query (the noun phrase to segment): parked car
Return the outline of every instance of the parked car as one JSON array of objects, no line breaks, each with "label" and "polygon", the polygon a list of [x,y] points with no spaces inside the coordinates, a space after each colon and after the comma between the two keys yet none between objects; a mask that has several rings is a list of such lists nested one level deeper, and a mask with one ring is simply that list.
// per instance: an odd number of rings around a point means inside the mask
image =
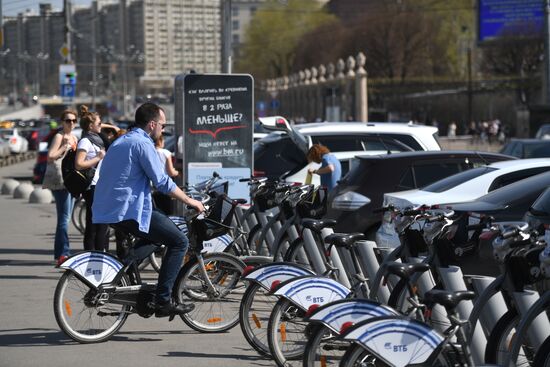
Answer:
[{"label": "parked car", "polygon": [[0,129],[0,137],[1,137],[9,142],[10,148],[11,153],[15,154],[24,153],[28,152],[28,143],[27,139],[22,136],[19,132],[19,128],[8,128],[6,129]]},{"label": "parked car", "polygon": [[535,135],[535,138],[538,139],[550,139],[550,124],[542,124]]},{"label": "parked car", "polygon": [[374,240],[376,232],[382,220],[382,215],[373,214],[373,210],[381,207],[384,193],[423,187],[438,180],[469,169],[494,162],[509,160],[515,158],[496,153],[469,151],[431,151],[429,152],[407,152],[396,154],[372,156],[358,156],[358,165],[353,168],[349,172],[329,194],[327,217],[338,220],[335,230],[339,232],[364,232],[369,238]]},{"label": "parked car", "polygon": [[11,155],[11,151],[9,142],[7,140],[3,139],[0,136],[0,158],[4,158],[9,156]]},{"label": "parked car", "polygon": [[[415,207],[422,205],[431,206],[445,202],[468,202],[497,189],[518,181],[550,170],[550,159],[540,159],[513,160],[493,163],[464,171],[435,182],[422,188],[384,194],[383,206],[392,205],[399,208]],[[399,246],[400,242],[392,222],[390,214],[388,213],[383,216],[382,224],[376,233],[376,242],[378,246],[393,248]]]},{"label": "parked car", "polygon": [[[489,216],[493,217],[495,221],[519,221],[528,219],[527,213],[531,206],[537,199],[550,185],[550,172],[545,172],[516,182],[491,192],[470,202],[442,204],[442,206],[453,210],[458,215],[462,216],[463,224],[477,224],[482,216]],[[463,272],[471,274],[474,269],[468,267],[475,267],[476,274],[495,276],[498,272],[498,266],[494,261],[492,255],[492,249],[490,245],[490,240],[481,239],[478,245],[478,252],[476,256],[476,261],[472,264],[464,263]]]},{"label": "parked car", "polygon": [[[307,164],[306,153],[313,144],[321,144],[327,147],[341,161],[343,173],[350,169],[351,159],[358,154],[372,154],[393,153],[417,150],[441,150],[437,138],[437,129],[433,127],[404,124],[344,122],[328,123],[311,123],[291,126],[282,116],[259,118],[261,123],[266,129],[274,131],[264,138],[257,141],[254,145],[254,175],[263,176],[295,182],[304,182],[308,168],[316,168],[320,165],[315,163]],[[316,181],[320,178],[313,176]]]},{"label": "parked car", "polygon": [[550,157],[550,140],[532,139],[512,139],[501,149],[500,153],[514,156],[520,158],[535,158]]}]

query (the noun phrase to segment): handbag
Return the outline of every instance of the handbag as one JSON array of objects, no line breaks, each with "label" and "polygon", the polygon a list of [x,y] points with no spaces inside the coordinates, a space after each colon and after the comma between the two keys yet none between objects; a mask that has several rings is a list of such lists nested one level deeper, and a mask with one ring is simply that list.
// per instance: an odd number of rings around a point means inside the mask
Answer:
[{"label": "handbag", "polygon": [[43,182],[43,188],[52,190],[64,190],[65,188],[63,181],[61,166],[62,158],[52,162],[48,162],[46,168],[44,175]]}]

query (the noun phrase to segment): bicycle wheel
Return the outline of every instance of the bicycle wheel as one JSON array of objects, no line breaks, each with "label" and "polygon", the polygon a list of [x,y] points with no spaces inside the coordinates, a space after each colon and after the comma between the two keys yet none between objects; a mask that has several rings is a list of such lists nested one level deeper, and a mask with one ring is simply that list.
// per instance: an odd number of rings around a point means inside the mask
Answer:
[{"label": "bicycle wheel", "polygon": [[249,250],[257,255],[270,256],[270,250],[268,245],[266,241],[259,241],[262,234],[262,228],[260,224],[257,224],[249,231],[247,242]]},{"label": "bicycle wheel", "polygon": [[425,320],[424,314],[422,309],[414,307],[408,300],[412,298],[418,300],[418,295],[410,293],[407,281],[406,279],[400,279],[392,290],[388,301],[388,305],[401,313],[409,316],[421,321],[424,321],[439,331],[443,331],[450,326],[446,312],[443,307],[439,306],[432,308],[431,312],[431,316],[429,320]]},{"label": "bicycle wheel", "polygon": [[241,277],[245,264],[237,258],[229,254],[223,253],[213,253],[204,255],[205,271],[214,288],[210,290],[197,259],[187,262],[180,271],[174,289],[174,297],[180,303],[191,302],[195,304],[195,310],[180,316],[186,324],[193,329],[200,332],[222,332],[232,328],[239,322],[239,307],[245,288],[245,283]]},{"label": "bicycle wheel", "polygon": [[340,367],[358,367],[369,366],[384,367],[388,366],[387,364],[373,356],[370,352],[360,345],[356,343],[352,343],[342,357]]},{"label": "bicycle wheel", "polygon": [[[485,363],[496,364],[504,364],[514,340],[516,329],[520,321],[521,317],[515,309],[511,309],[503,315],[495,325],[488,339],[485,356]],[[532,366],[535,356],[536,350],[530,346],[528,341],[525,342],[521,349],[516,362],[516,366]]]},{"label": "bicycle wheel", "polygon": [[279,297],[272,295],[260,285],[254,282],[251,282],[243,296],[240,306],[239,313],[239,318],[241,329],[245,338],[252,347],[260,354],[264,356],[270,356],[270,352],[267,337],[267,329],[270,315]]},{"label": "bicycle wheel", "polygon": [[298,238],[291,244],[289,248],[286,252],[284,256],[284,261],[291,262],[300,265],[309,269],[312,269],[311,262],[310,264],[309,258],[305,249],[305,244],[303,239]]},{"label": "bicycle wheel", "polygon": [[303,367],[338,367],[346,351],[351,344],[347,341],[337,339],[337,335],[325,326],[320,325],[316,327],[312,337],[308,341],[305,347],[305,352],[303,358]]},{"label": "bicycle wheel", "polygon": [[[54,296],[54,313],[57,323],[63,332],[74,340],[80,343],[92,343],[106,341],[121,328],[127,318],[131,306],[105,303],[98,300],[99,295],[96,289],[92,288],[81,280],[71,271],[66,271],[60,279],[57,285]],[[125,287],[129,283],[125,277],[123,277],[120,285]]]},{"label": "bicycle wheel", "polygon": [[84,199],[81,198],[75,201],[71,215],[71,221],[75,228],[82,234],[84,234],[85,228],[85,223],[86,205]]},{"label": "bicycle wheel", "polygon": [[273,257],[274,261],[284,261],[284,257],[286,253],[289,249],[292,243],[287,233],[285,233],[275,245],[274,248],[273,253]]},{"label": "bicycle wheel", "polygon": [[268,343],[272,358],[274,359],[278,366],[282,367],[297,366],[302,365],[302,359],[308,337],[306,331],[308,322],[304,320],[305,312],[284,298],[280,298],[277,302],[270,316],[268,327]]},{"label": "bicycle wheel", "polygon": [[[352,343],[343,356],[339,367],[362,367],[367,366],[386,367],[390,366],[382,360],[375,356],[362,346],[356,343]],[[454,358],[448,356],[446,350],[443,350],[437,358],[432,362],[431,366],[436,367],[462,366],[466,363],[457,363]],[[454,348],[450,348],[452,353],[456,353]]]},{"label": "bicycle wheel", "polygon": [[550,366],[550,337],[548,337],[539,348],[535,356],[533,364],[535,366]]}]

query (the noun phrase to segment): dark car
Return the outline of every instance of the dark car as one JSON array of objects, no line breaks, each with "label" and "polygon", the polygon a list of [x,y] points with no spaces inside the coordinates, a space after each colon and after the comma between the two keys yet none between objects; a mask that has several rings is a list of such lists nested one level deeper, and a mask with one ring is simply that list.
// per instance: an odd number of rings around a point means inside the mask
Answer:
[{"label": "dark car", "polygon": [[513,139],[505,145],[501,150],[500,153],[517,157],[518,158],[537,158],[550,157],[550,140],[532,139]]},{"label": "dark car", "polygon": [[[501,221],[521,221],[525,219],[529,220],[529,211],[531,207],[539,197],[550,185],[550,172],[546,172],[516,182],[491,192],[471,202],[443,204],[441,206],[454,210],[456,215],[461,216],[464,224],[476,224],[481,216],[491,216],[496,222]],[[478,247],[477,260],[472,262],[463,262],[462,265],[464,273],[473,273],[483,275],[494,276],[499,274],[498,265],[493,259],[491,244],[492,238],[488,237],[485,240],[481,239]]]},{"label": "dark car", "polygon": [[388,155],[366,156],[357,156],[358,163],[339,183],[329,194],[328,211],[326,217],[336,219],[338,223],[335,230],[339,232],[363,232],[373,239],[382,219],[381,214],[373,214],[373,210],[382,206],[384,193],[419,188],[449,176],[481,165],[516,158],[496,153],[469,151],[416,151]]}]

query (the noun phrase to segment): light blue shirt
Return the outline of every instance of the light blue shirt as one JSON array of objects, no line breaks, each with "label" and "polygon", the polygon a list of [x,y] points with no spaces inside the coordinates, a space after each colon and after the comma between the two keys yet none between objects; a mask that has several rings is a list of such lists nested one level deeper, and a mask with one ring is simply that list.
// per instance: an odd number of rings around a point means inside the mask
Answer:
[{"label": "light blue shirt", "polygon": [[143,129],[136,128],[116,140],[110,147],[102,163],[99,179],[96,186],[92,208],[93,218],[93,223],[116,223],[126,220],[134,220],[138,222],[140,231],[148,233],[150,224],[152,210],[151,183],[162,193],[167,194],[175,190],[176,185],[165,172],[164,168],[161,164],[152,139]]},{"label": "light blue shirt", "polygon": [[321,181],[321,185],[327,187],[329,192],[337,185],[337,181],[341,179],[341,166],[340,162],[333,154],[327,153],[322,156],[321,168],[325,167],[332,164],[334,169],[331,173],[321,174],[320,177]]}]

